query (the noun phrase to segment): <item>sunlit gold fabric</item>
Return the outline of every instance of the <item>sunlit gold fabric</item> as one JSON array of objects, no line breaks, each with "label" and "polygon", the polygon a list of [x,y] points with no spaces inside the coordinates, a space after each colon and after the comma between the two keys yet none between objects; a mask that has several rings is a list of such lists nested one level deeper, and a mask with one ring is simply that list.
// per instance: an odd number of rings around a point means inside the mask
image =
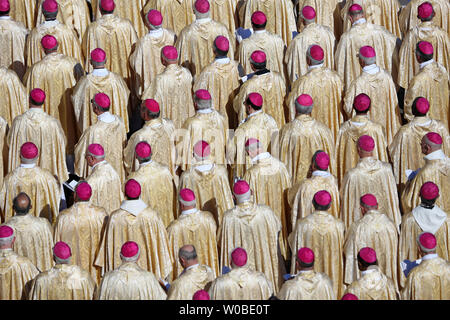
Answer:
[{"label": "sunlit gold fabric", "polygon": [[306,271],[302,271],[293,278],[285,282],[277,296],[281,300],[336,300],[336,295],[333,289],[333,284],[330,279],[325,273],[310,270]]},{"label": "sunlit gold fabric", "polygon": [[101,269],[94,266],[94,261],[96,256],[100,249],[101,236],[106,223],[107,214],[104,208],[98,207],[93,205],[88,202],[76,202],[71,207],[60,212],[55,223],[54,236],[55,243],[59,241],[63,241],[69,245],[71,249],[71,263],[79,266],[84,270],[90,273],[91,276],[99,285],[101,276]]},{"label": "sunlit gold fabric", "polygon": [[[314,8],[316,13],[316,23],[327,27],[331,29],[334,33],[337,38],[341,35],[342,31],[342,22],[340,14],[341,6],[341,2],[338,0],[300,0],[298,7],[300,12],[305,6],[310,6]],[[297,27],[299,32],[303,31],[304,26],[300,18],[298,18],[297,23]]]},{"label": "sunlit gold fabric", "polygon": [[28,102],[28,98],[25,86],[23,85],[15,72],[4,67],[0,67],[0,92],[2,92],[2,95],[0,95],[0,105],[4,106],[0,110],[0,117],[7,121],[10,128],[14,118],[19,115],[23,113],[27,110]]},{"label": "sunlit gold fabric", "polygon": [[227,27],[231,34],[234,34],[236,27],[239,27],[237,11],[237,5],[240,0],[209,0],[211,13],[211,18],[214,20],[224,24]]},{"label": "sunlit gold fabric", "polygon": [[301,247],[309,247],[315,254],[314,268],[316,272],[323,272],[329,276],[333,284],[334,293],[337,297],[341,297],[345,287],[343,283],[344,262],[343,255],[344,233],[345,227],[342,221],[332,216],[327,211],[316,211],[302,219],[298,220],[294,229],[289,238],[289,244],[293,255],[291,261],[291,274],[294,274],[296,266],[295,261],[296,254]]},{"label": "sunlit gold fabric", "polygon": [[273,290],[278,291],[283,281],[284,267],[283,262],[279,253],[279,239],[282,235],[281,233],[282,227],[280,218],[277,215],[271,208],[265,205],[258,205],[252,199],[244,202],[225,212],[221,227],[218,232],[218,236],[220,252],[221,269],[225,266],[231,267],[231,254],[234,249],[238,247],[245,249],[247,253],[247,266],[254,270],[264,273],[266,278],[270,281],[273,286]]},{"label": "sunlit gold fabric", "polygon": [[11,249],[0,249],[0,300],[26,300],[28,297],[29,290],[32,280],[39,274],[39,270],[35,267],[29,259],[21,256],[16,253]]},{"label": "sunlit gold fabric", "polygon": [[0,150],[2,150],[2,154],[0,157],[0,182],[2,186],[3,184],[3,180],[7,167],[7,159],[6,155],[7,149],[6,137],[8,128],[8,124],[5,119],[3,119],[0,115]]},{"label": "sunlit gold fabric", "polygon": [[37,0],[10,0],[10,16],[15,20],[20,22],[24,24],[26,28],[30,30],[36,26],[36,10]]},{"label": "sunlit gold fabric", "polygon": [[25,48],[26,38],[29,32],[22,23],[9,19],[4,20],[0,20],[0,44],[2,47],[2,53],[0,56],[0,66],[8,68],[15,71],[21,80],[26,71]]},{"label": "sunlit gold fabric", "polygon": [[204,290],[208,288],[213,280],[215,279],[213,270],[209,267],[205,265],[196,265],[189,269],[186,269],[176,280],[172,282],[169,290],[167,294],[167,300],[192,300],[193,294],[199,290]]},{"label": "sunlit gold fabric", "polygon": [[166,294],[158,282],[154,274],[143,269],[137,264],[133,262],[124,262],[116,269],[105,274],[99,289],[98,300],[165,300],[167,296]]},{"label": "sunlit gold fabric", "polygon": [[49,171],[54,175],[56,175],[60,183],[65,182],[68,178],[68,172],[66,164],[66,146],[67,140],[59,120],[49,115],[40,108],[30,108],[23,114],[15,118],[11,127],[8,133],[7,143],[9,148],[8,172],[10,172],[20,165],[20,150],[22,145],[27,142],[33,142],[37,147],[39,151],[37,165]]},{"label": "sunlit gold fabric", "polygon": [[144,12],[147,12],[153,9],[160,11],[163,17],[162,27],[173,30],[178,36],[184,27],[190,24],[195,18],[194,14],[193,9],[194,0],[149,0],[144,7]]}]

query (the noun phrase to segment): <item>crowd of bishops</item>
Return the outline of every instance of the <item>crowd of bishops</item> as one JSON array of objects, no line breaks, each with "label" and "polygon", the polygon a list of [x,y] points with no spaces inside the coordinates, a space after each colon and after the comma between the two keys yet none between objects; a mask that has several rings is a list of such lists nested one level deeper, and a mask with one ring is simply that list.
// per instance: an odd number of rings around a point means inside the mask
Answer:
[{"label": "crowd of bishops", "polygon": [[449,132],[450,4],[449,0],[11,0],[0,0],[0,214],[0,300],[450,300],[450,137]]}]

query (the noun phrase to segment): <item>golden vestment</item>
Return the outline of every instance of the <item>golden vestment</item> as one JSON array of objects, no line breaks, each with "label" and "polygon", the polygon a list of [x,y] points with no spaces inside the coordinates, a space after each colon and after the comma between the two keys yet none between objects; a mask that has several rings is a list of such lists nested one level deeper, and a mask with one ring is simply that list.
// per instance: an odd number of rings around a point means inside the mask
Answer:
[{"label": "golden vestment", "polygon": [[36,26],[36,10],[37,0],[10,0],[10,16],[16,21],[23,23],[26,28],[30,30]]},{"label": "golden vestment", "polygon": [[349,285],[344,293],[351,293],[357,296],[359,300],[398,300],[399,296],[398,288],[396,290],[396,285],[392,279],[384,274],[377,266],[371,266],[363,275]]},{"label": "golden vestment", "polygon": [[15,118],[8,133],[7,142],[9,150],[8,172],[12,171],[20,165],[20,150],[22,145],[27,142],[33,142],[39,150],[37,164],[41,169],[46,169],[56,176],[59,182],[62,183],[68,179],[68,172],[66,164],[66,148],[67,140],[59,120],[47,114],[42,108],[31,108]]},{"label": "golden vestment", "polygon": [[131,72],[129,62],[129,57],[132,51],[132,48],[138,39],[138,37],[130,20],[121,18],[113,14],[106,14],[90,24],[83,39],[82,47],[86,61],[85,65],[88,72],[92,72],[93,68],[89,61],[91,51],[99,47],[104,50],[107,58],[105,66],[110,71],[118,74],[124,78],[130,89],[131,87]]},{"label": "golden vestment", "polygon": [[20,80],[24,76],[26,69],[25,49],[26,37],[28,36],[29,32],[22,23],[9,19],[2,19],[0,22],[0,44],[2,47],[2,53],[0,56],[0,66],[8,68],[16,72]]},{"label": "golden vestment", "polygon": [[348,229],[354,221],[361,219],[360,202],[360,198],[367,193],[373,194],[377,199],[379,211],[384,213],[393,221],[397,228],[401,222],[401,217],[399,199],[397,192],[397,188],[391,164],[372,157],[360,158],[356,166],[352,170],[347,171],[341,184],[340,195],[341,193],[341,217]]},{"label": "golden vestment", "polygon": [[[221,225],[224,212],[230,209],[234,206],[232,193],[228,179],[228,174],[226,166],[214,164],[209,161],[203,161],[195,164],[186,171],[183,172],[180,178],[178,190],[188,188],[195,192],[196,204],[198,209],[211,212],[215,219],[217,226]],[[206,170],[200,169],[200,165],[208,165],[208,164],[212,166]]]},{"label": "golden vestment", "polygon": [[[302,9],[306,6],[310,6],[314,8],[316,13],[315,22],[320,25],[325,26],[331,29],[336,37],[339,38],[342,32],[342,22],[340,12],[341,6],[340,8],[341,0],[300,0],[298,6],[300,13]],[[297,27],[299,32],[303,31],[304,26],[300,18],[298,18],[297,23]]]},{"label": "golden vestment", "polygon": [[375,147],[373,151],[373,157],[384,162],[388,162],[387,144],[384,127],[380,124],[369,120],[368,115],[355,115],[355,116],[341,125],[337,139],[336,154],[337,152],[337,161],[338,181],[342,184],[345,175],[348,171],[356,166],[359,160],[357,148],[358,139],[363,135],[369,135],[375,140]]},{"label": "golden vestment", "polygon": [[239,25],[238,17],[237,12],[237,7],[239,0],[209,0],[211,13],[211,18],[214,20],[223,24],[227,27],[230,32],[230,34],[234,34],[236,29]]},{"label": "golden vestment", "polygon": [[200,74],[196,77],[193,89],[194,93],[201,88],[209,91],[212,97],[212,102],[213,108],[222,114],[226,120],[227,127],[234,128],[237,126],[237,118],[236,113],[233,108],[233,100],[239,90],[240,85],[240,81],[238,66],[239,65],[237,61],[230,61],[228,62],[224,59],[217,59],[213,62],[204,68]]},{"label": "golden vestment", "polygon": [[27,299],[32,280],[39,274],[39,271],[28,258],[20,256],[11,249],[0,249],[0,300],[25,300]]},{"label": "golden vestment", "polygon": [[146,88],[148,88],[157,75],[163,72],[165,68],[161,61],[161,52],[162,48],[168,45],[173,46],[175,42],[176,35],[172,30],[166,29],[160,29],[162,30],[151,31],[138,39],[132,52],[129,58],[130,66],[132,70],[132,85],[135,90],[136,96],[139,97],[142,95]]},{"label": "golden vestment", "polygon": [[143,269],[136,262],[124,262],[114,270],[105,274],[102,280],[101,286],[99,287],[98,300],[165,300],[167,296],[154,274]]},{"label": "golden vestment", "polygon": [[410,82],[419,71],[419,63],[416,58],[415,50],[418,42],[422,41],[426,41],[431,43],[433,47],[433,59],[444,67],[448,72],[450,65],[450,42],[448,32],[438,27],[431,21],[421,23],[410,30],[408,32],[402,42],[399,53],[400,62],[399,66],[398,85],[406,89],[408,88]]},{"label": "golden vestment", "polygon": [[208,18],[210,20],[203,21],[195,20],[194,22],[187,26],[180,32],[175,45],[179,54],[179,64],[189,69],[194,77],[199,74],[207,66],[214,60],[215,56],[213,50],[213,43],[217,36],[225,36],[229,41],[229,46],[228,57],[233,59],[235,48],[235,38],[234,34],[231,34],[227,27],[221,23]]},{"label": "golden vestment", "polygon": [[30,300],[93,300],[97,285],[89,273],[83,269],[76,265],[62,264],[57,264],[51,269],[38,275],[33,281],[29,297]]},{"label": "golden vestment", "polygon": [[404,104],[404,115],[407,120],[411,121],[413,117],[412,112],[412,104],[417,97],[424,97],[430,102],[430,108],[427,114],[430,118],[442,121],[446,126],[448,130],[450,126],[450,114],[449,109],[450,105],[449,80],[449,72],[442,66],[434,61],[420,69],[417,75],[415,75],[409,84],[407,91],[406,89]]},{"label": "golden vestment", "polygon": [[289,110],[289,121],[294,120],[296,115],[295,106],[295,100],[302,94],[309,94],[312,98],[314,102],[314,106],[312,110],[311,116],[318,121],[326,125],[331,131],[333,135],[333,141],[336,141],[340,126],[343,121],[342,104],[344,84],[338,73],[321,65],[316,67],[310,67],[306,73],[298,78],[292,85],[292,88],[286,100],[286,104]]},{"label": "golden vestment", "polygon": [[276,122],[277,127],[280,128],[286,123],[285,117],[286,111],[286,107],[284,103],[284,99],[286,94],[286,86],[285,81],[281,74],[277,72],[269,71],[271,72],[264,73],[260,75],[255,75],[249,80],[244,83],[240,88],[239,93],[235,98],[233,102],[233,107],[238,116],[239,124],[246,118],[246,108],[244,104],[247,99],[249,94],[255,92],[259,93],[263,98],[263,108],[264,112],[272,117]]},{"label": "golden vestment", "polygon": [[27,92],[25,87],[20,80],[15,72],[7,68],[2,66],[0,69],[0,92],[4,93],[0,97],[0,105],[4,106],[0,110],[0,115],[7,123],[10,128],[15,117],[23,113],[27,110],[28,104],[28,97]]},{"label": "golden vestment", "polygon": [[284,283],[280,291],[276,296],[281,300],[336,300],[336,295],[333,289],[333,284],[330,278],[324,273],[311,270],[301,271],[292,279],[290,279]]},{"label": "golden vestment", "polygon": [[[144,7],[143,13],[144,11],[146,13],[153,9],[160,11],[163,17],[163,21],[162,25],[163,27],[174,31],[178,36],[184,27],[190,24],[195,20],[195,16],[193,10],[194,0],[149,0]],[[192,297],[188,298],[191,299]]]},{"label": "golden vestment", "polygon": [[290,221],[288,212],[287,197],[287,192],[291,185],[291,177],[285,165],[279,160],[267,153],[268,156],[253,162],[253,166],[245,173],[243,180],[247,181],[253,193],[255,203],[269,206],[275,213],[280,220],[282,226],[282,230],[279,239],[281,253],[284,258],[288,260],[288,247],[287,238],[291,229]]},{"label": "golden vestment", "polygon": [[449,154],[450,150],[450,135],[444,123],[438,120],[435,120],[425,116],[426,117],[414,117],[411,121],[400,128],[395,136],[393,141],[389,147],[389,152],[393,165],[394,175],[398,184],[404,185],[408,180],[404,170],[417,170],[425,165],[425,161],[421,155],[421,139],[429,132],[435,132],[441,135],[443,139],[442,149],[444,153]]},{"label": "golden vestment", "polygon": [[48,34],[54,36],[58,42],[58,47],[57,52],[75,58],[80,64],[84,65],[85,60],[82,54],[81,45],[80,41],[75,31],[67,25],[56,20],[52,21],[46,21],[39,25],[31,31],[27,38],[25,46],[25,51],[27,66],[31,66],[41,60],[46,55],[41,44],[41,39]]},{"label": "golden vestment", "polygon": [[6,171],[7,165],[7,157],[6,159],[7,148],[6,137],[8,129],[8,123],[1,116],[0,118],[0,150],[2,150],[2,154],[0,157],[0,184],[3,185],[3,181],[4,175]]},{"label": "golden vestment", "polygon": [[344,283],[351,284],[357,279],[361,279],[361,273],[358,268],[358,264],[357,257],[358,253],[362,248],[367,247],[374,249],[377,254],[378,265],[381,272],[394,281],[395,290],[398,290],[398,279],[399,281],[397,256],[398,252],[398,231],[397,227],[390,218],[380,211],[376,210],[370,210],[360,219],[352,223],[346,234],[344,244],[345,268]]},{"label": "golden vestment", "polygon": [[17,215],[7,220],[5,224],[6,225],[14,229],[14,234],[16,238],[13,247],[15,252],[21,256],[27,257],[41,272],[49,270],[53,267],[53,230],[51,224],[47,219],[34,216],[30,214],[21,215]]},{"label": "golden vestment", "polygon": [[287,49],[284,61],[286,63],[289,80],[291,84],[299,78],[308,72],[307,56],[306,54],[309,46],[314,45],[319,45],[324,51],[324,67],[334,70],[334,52],[336,40],[333,31],[328,27],[314,23],[310,23],[294,38]]},{"label": "golden vestment", "polygon": [[122,188],[122,182],[119,175],[109,163],[105,159],[105,161],[98,163],[93,167],[90,176],[84,177],[92,189],[92,195],[90,201],[93,205],[99,206],[104,208],[108,215],[119,208],[121,203],[124,199]]},{"label": "golden vestment", "polygon": [[248,0],[243,5],[244,14],[240,24],[245,28],[251,28],[251,16],[256,11],[261,11],[268,17],[266,29],[271,32],[277,34],[282,37],[285,43],[289,45],[292,39],[292,32],[297,31],[297,27],[295,18],[293,5],[292,1],[284,0]]},{"label": "golden vestment", "polygon": [[97,93],[105,93],[110,99],[110,113],[121,117],[125,125],[125,128],[128,133],[129,128],[128,103],[130,92],[124,79],[119,74],[110,72],[105,76],[101,76],[90,73],[80,78],[73,90],[71,97],[78,129],[81,134],[90,126],[97,123],[97,117],[93,111],[93,109],[91,101]]},{"label": "golden vestment", "polygon": [[124,183],[126,177],[123,162],[123,149],[127,142],[126,128],[123,119],[115,115],[107,114],[112,117],[106,121],[111,122],[107,122],[100,119],[98,122],[85,129],[77,144],[75,146],[75,173],[81,177],[87,177],[91,174],[92,169],[88,164],[85,158],[86,152],[89,145],[95,143],[101,144],[105,152],[105,159],[112,166],[119,176],[121,182]]},{"label": "golden vestment", "polygon": [[164,71],[158,75],[142,95],[141,100],[152,99],[156,100],[160,104],[161,117],[169,119],[174,122],[175,128],[180,129],[185,120],[186,120],[195,114],[194,105],[192,95],[192,87],[193,79],[191,74],[188,69],[175,64],[171,64],[166,67]]},{"label": "golden vestment", "polygon": [[55,243],[59,241],[63,241],[69,245],[72,251],[71,263],[75,264],[90,273],[91,276],[99,285],[101,277],[101,270],[94,266],[94,260],[100,249],[102,232],[106,224],[107,217],[107,213],[104,208],[98,207],[93,205],[88,202],[75,202],[71,207],[60,212],[55,223],[54,236]]},{"label": "golden vestment", "polygon": [[193,266],[186,268],[180,275],[177,279],[172,282],[167,294],[167,300],[192,300],[193,294],[199,290],[208,290],[209,287],[212,281],[215,279],[214,272],[209,266],[197,264]]},{"label": "golden vestment", "polygon": [[110,216],[102,242],[101,248],[94,265],[103,267],[105,272],[118,268],[122,262],[120,256],[120,251],[123,244],[128,241],[133,241],[137,243],[140,249],[140,257],[137,263],[142,269],[152,272],[158,278],[166,279],[172,271],[173,259],[170,252],[167,233],[164,225],[157,212],[150,208],[141,200],[127,200],[122,203],[121,208],[113,212]]},{"label": "golden vestment", "polygon": [[214,217],[210,212],[193,209],[195,212],[185,214],[181,213],[181,215],[167,227],[167,231],[169,239],[169,247],[174,260],[172,279],[176,279],[184,269],[179,262],[178,251],[183,246],[189,244],[193,245],[196,249],[199,263],[209,266],[212,270],[215,277],[219,275],[219,264],[216,235],[217,227]]},{"label": "golden vestment", "polygon": [[166,227],[174,220],[177,212],[177,196],[174,178],[168,167],[153,160],[148,163],[141,164],[139,168],[128,175],[127,180],[134,179],[141,185],[141,199],[153,209],[156,211]]},{"label": "golden vestment", "polygon": [[62,190],[56,178],[48,170],[35,166],[27,165],[24,167],[21,165],[9,173],[4,179],[2,188],[0,194],[0,205],[2,213],[2,221],[8,221],[10,217],[14,216],[13,207],[13,200],[20,192],[24,192],[30,197],[32,206],[30,213],[35,216],[47,218],[49,222],[53,224],[59,211],[60,198]]},{"label": "golden vestment", "polygon": [[[75,31],[80,42],[81,42],[89,26],[90,22],[90,17],[89,8],[85,0],[58,0],[58,11],[57,20],[65,24],[71,28]],[[37,6],[36,10],[37,12],[36,25],[43,23],[45,19],[42,13],[42,3],[46,0],[40,0]]]},{"label": "golden vestment", "polygon": [[67,154],[73,154],[73,149],[78,137],[76,127],[75,116],[70,96],[72,91],[76,84],[80,74],[75,74],[76,66],[78,62],[73,58],[55,52],[47,55],[41,60],[29,68],[24,77],[24,83],[29,91],[35,88],[41,88],[46,94],[46,98],[42,108],[50,115],[60,120],[62,127],[67,138],[66,150]]},{"label": "golden vestment", "polygon": [[353,80],[354,80],[361,74],[361,68],[357,54],[359,54],[359,49],[364,46],[370,46],[374,48],[376,52],[376,65],[391,74],[394,80],[396,80],[397,68],[398,63],[397,58],[398,54],[396,46],[396,37],[384,28],[378,25],[366,22],[362,22],[353,26],[341,36],[336,48],[335,55],[336,70],[344,80],[345,88],[347,90]]},{"label": "golden vestment", "polygon": [[432,259],[421,262],[419,266],[415,267],[408,276],[405,286],[401,293],[401,300],[450,300],[450,292],[448,289],[450,286],[450,263],[439,257],[437,257]]},{"label": "golden vestment", "polygon": [[221,227],[219,229],[218,234],[220,253],[221,269],[225,266],[231,267],[231,254],[234,249],[238,247],[244,248],[247,253],[247,266],[254,270],[264,273],[266,278],[273,286],[272,290],[278,291],[283,281],[284,266],[279,251],[279,239],[282,228],[281,220],[271,208],[265,205],[258,205],[252,199],[237,205],[232,209],[225,212]]},{"label": "golden vestment", "polygon": [[344,263],[343,254],[344,234],[345,228],[344,224],[341,220],[334,217],[325,211],[314,211],[313,213],[302,219],[297,220],[295,227],[289,238],[289,244],[292,252],[291,269],[291,274],[295,274],[296,264],[296,254],[300,248],[307,247],[316,252],[314,266],[315,271],[325,273],[331,279],[335,296],[340,297],[345,289],[343,282]]},{"label": "golden vestment", "polygon": [[252,270],[247,264],[246,266],[234,268],[228,273],[219,277],[213,281],[209,290],[209,294],[213,300],[268,300],[274,292],[273,285],[262,272]]},{"label": "golden vestment", "polygon": [[335,174],[336,170],[335,145],[332,132],[328,127],[313,118],[309,115],[304,114],[302,115],[297,115],[293,121],[286,124],[280,131],[280,159],[286,166],[292,178],[292,184],[299,183],[306,178],[310,167],[312,158],[315,152],[319,150],[325,151],[330,156],[330,173]]},{"label": "golden vestment", "polygon": [[398,105],[397,91],[393,80],[390,74],[385,70],[379,68],[377,72],[373,74],[363,71],[350,85],[346,91],[344,99],[344,110],[349,118],[356,115],[353,105],[355,97],[361,93],[367,94],[371,100],[371,107],[367,114],[369,119],[380,124],[385,128],[387,143],[390,144],[401,125],[401,120],[400,111]]}]

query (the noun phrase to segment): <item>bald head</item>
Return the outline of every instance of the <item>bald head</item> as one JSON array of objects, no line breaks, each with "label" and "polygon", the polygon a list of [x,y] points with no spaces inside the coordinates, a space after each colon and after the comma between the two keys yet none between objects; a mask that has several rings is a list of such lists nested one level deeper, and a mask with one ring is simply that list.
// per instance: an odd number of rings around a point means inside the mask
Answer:
[{"label": "bald head", "polygon": [[441,149],[442,145],[431,142],[426,135],[424,135],[421,141],[421,149],[423,154],[427,155],[431,153]]},{"label": "bald head", "polygon": [[198,259],[195,247],[193,245],[187,244],[189,245],[185,245],[179,249],[179,256],[180,264],[184,267],[182,268],[186,268],[193,265],[198,264]]},{"label": "bald head", "polygon": [[13,208],[17,215],[23,215],[28,214],[32,206],[31,205],[31,201],[29,197],[26,193],[22,192],[21,192],[14,198],[13,203]]}]

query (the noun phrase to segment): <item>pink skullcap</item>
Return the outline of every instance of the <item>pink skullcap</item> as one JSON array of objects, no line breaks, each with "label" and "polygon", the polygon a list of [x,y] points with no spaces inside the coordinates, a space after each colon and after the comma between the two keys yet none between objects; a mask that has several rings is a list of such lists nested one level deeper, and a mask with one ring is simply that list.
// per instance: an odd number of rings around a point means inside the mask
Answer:
[{"label": "pink skullcap", "polygon": [[152,152],[150,144],[145,141],[141,141],[136,145],[135,150],[137,157],[144,159],[148,158],[151,156]]},{"label": "pink skullcap", "polygon": [[372,263],[376,262],[377,258],[375,250],[369,247],[364,247],[366,248],[362,248],[359,252],[359,255],[362,260],[368,263]]},{"label": "pink skullcap", "polygon": [[318,205],[322,206],[326,206],[331,203],[332,199],[330,194],[329,192],[325,190],[323,190],[316,192],[314,195],[314,200]]},{"label": "pink skullcap", "polygon": [[197,0],[194,5],[197,12],[198,11],[200,13],[207,13],[210,9],[210,5],[208,1],[206,0]]},{"label": "pink skullcap", "polygon": [[433,234],[428,232],[424,232],[418,237],[420,246],[427,250],[432,250],[436,247],[437,243],[436,238]]},{"label": "pink skullcap", "polygon": [[203,290],[199,290],[195,292],[193,296],[193,300],[210,300],[210,297],[207,291]]},{"label": "pink skullcap", "polygon": [[20,151],[21,156],[26,159],[33,159],[37,157],[38,155],[38,149],[36,145],[34,143],[30,142],[25,142],[27,143],[22,144]]},{"label": "pink skullcap", "polygon": [[438,133],[434,132],[430,132],[426,134],[427,139],[431,142],[435,144],[441,145],[443,142],[442,138]]},{"label": "pink skullcap", "polygon": [[104,62],[106,59],[106,55],[105,51],[100,48],[97,48],[91,51],[91,57],[92,61],[97,62]]},{"label": "pink skullcap", "polygon": [[226,37],[222,36],[218,36],[214,41],[214,46],[215,44],[216,48],[222,51],[228,51],[229,49],[229,41]]},{"label": "pink skullcap", "polygon": [[194,192],[190,189],[185,188],[185,189],[180,190],[179,197],[180,195],[181,200],[185,201],[186,202],[191,202],[196,200]]},{"label": "pink skullcap", "polygon": [[356,110],[362,112],[366,111],[370,107],[371,103],[371,99],[370,98],[367,94],[363,93],[360,93],[354,98],[353,107]]},{"label": "pink skullcap", "polygon": [[47,12],[49,13],[53,13],[58,11],[58,3],[54,0],[45,0],[42,4],[42,9]]},{"label": "pink skullcap", "polygon": [[251,103],[257,107],[262,107],[263,103],[263,98],[261,94],[254,92],[253,92],[248,95],[248,99]]},{"label": "pink skullcap", "polygon": [[423,97],[419,97],[416,101],[416,102],[415,106],[417,111],[422,114],[426,114],[429,110],[430,107],[429,102],[427,99]]},{"label": "pink skullcap", "polygon": [[1,0],[0,3],[0,12],[6,12],[10,10],[10,4],[8,0]]},{"label": "pink skullcap", "polygon": [[157,26],[161,25],[163,21],[163,17],[160,11],[153,9],[148,12],[147,17],[148,20],[151,25]]},{"label": "pink skullcap", "polygon": [[315,161],[316,165],[320,168],[318,169],[326,170],[328,167],[330,162],[330,158],[328,154],[325,152],[318,152],[320,153],[316,154]]},{"label": "pink skullcap", "polygon": [[138,198],[141,194],[141,185],[136,181],[137,180],[131,179],[127,181],[125,185],[125,193],[127,197],[132,198]]},{"label": "pink skullcap", "polygon": [[372,58],[376,56],[376,53],[374,48],[370,46],[364,46],[360,48],[359,53],[362,57],[368,58]]},{"label": "pink skullcap", "polygon": [[266,61],[266,56],[265,52],[260,50],[255,50],[251,55],[250,59],[255,63],[262,63]]},{"label": "pink skullcap", "polygon": [[315,18],[316,17],[316,13],[314,8],[310,6],[304,6],[302,10],[302,14],[303,18],[308,19],[306,20],[311,20]]},{"label": "pink skullcap", "polygon": [[34,102],[39,103],[43,103],[45,100],[46,96],[45,92],[42,89],[38,88],[34,88],[30,93],[30,97]]},{"label": "pink skullcap", "polygon": [[54,254],[57,258],[65,260],[71,257],[71,249],[67,243],[60,241],[54,245],[53,252]]},{"label": "pink skullcap", "polygon": [[420,190],[420,194],[422,197],[423,198],[427,200],[433,200],[439,197],[439,187],[434,183],[430,181],[428,181],[423,184]]},{"label": "pink skullcap", "polygon": [[211,96],[208,90],[202,89],[200,89],[195,92],[195,94],[196,98],[202,100],[211,100]]},{"label": "pink skullcap", "polygon": [[418,45],[418,47],[421,53],[428,55],[434,54],[433,53],[433,47],[431,43],[426,41],[420,41]]},{"label": "pink skullcap", "polygon": [[310,248],[304,247],[300,249],[299,248],[297,255],[297,259],[306,264],[310,264],[314,262],[315,257],[314,253]]},{"label": "pink skullcap", "polygon": [[362,135],[358,140],[358,145],[360,148],[361,149],[367,152],[370,152],[374,150],[375,144],[375,143],[372,137],[368,135]]},{"label": "pink skullcap", "polygon": [[124,243],[121,248],[121,255],[126,258],[131,258],[135,256],[139,253],[139,247],[137,243],[133,241],[128,241]]},{"label": "pink skullcap", "polygon": [[144,102],[145,107],[152,113],[156,113],[160,112],[160,108],[159,104],[156,100],[152,99],[146,99]]},{"label": "pink skullcap", "polygon": [[115,8],[115,4],[113,0],[101,0],[100,5],[101,9],[103,9],[105,11],[113,11]]},{"label": "pink skullcap", "polygon": [[244,266],[247,262],[247,255],[246,251],[242,248],[237,248],[233,250],[231,254],[231,259],[234,264],[239,267]]},{"label": "pink skullcap", "polygon": [[196,143],[195,142],[194,148],[193,150],[195,155],[199,156],[200,158],[204,158],[209,156],[211,152],[210,150],[210,146],[206,141],[202,140],[201,140]]},{"label": "pink skullcap", "polygon": [[267,22],[267,19],[265,14],[261,11],[256,11],[252,14],[251,18],[251,22],[256,25],[262,25]]},{"label": "pink skullcap", "polygon": [[105,109],[110,107],[110,98],[104,93],[96,93],[94,97],[94,102],[100,107]]},{"label": "pink skullcap", "polygon": [[307,94],[301,94],[296,100],[296,101],[299,105],[307,107],[313,105],[313,100],[311,96]]},{"label": "pink skullcap", "polygon": [[354,4],[350,6],[349,11],[350,12],[356,12],[361,11],[363,10],[361,6],[358,4]]},{"label": "pink skullcap", "polygon": [[99,144],[90,144],[88,147],[88,152],[93,155],[96,156],[103,156],[104,154],[104,148]]},{"label": "pink skullcap", "polygon": [[92,189],[88,182],[82,182],[78,184],[75,189],[76,194],[80,200],[84,201],[88,201],[91,198],[92,194]]},{"label": "pink skullcap", "polygon": [[51,49],[57,46],[58,45],[58,41],[57,40],[54,36],[50,35],[46,35],[41,39],[41,43],[44,49]]},{"label": "pink skullcap", "polygon": [[318,45],[314,45],[310,47],[309,52],[311,58],[315,60],[320,61],[324,59],[324,50]]},{"label": "pink skullcap", "polygon": [[426,19],[430,17],[432,15],[433,11],[433,7],[431,3],[429,2],[425,2],[418,6],[418,15],[419,19]]},{"label": "pink skullcap", "polygon": [[361,197],[361,203],[365,204],[366,205],[371,207],[373,206],[377,206],[378,204],[376,197],[372,194],[368,193]]},{"label": "pink skullcap", "polygon": [[359,300],[357,296],[351,293],[348,293],[344,295],[341,299],[342,300]]},{"label": "pink skullcap", "polygon": [[235,195],[242,195],[247,193],[250,189],[249,184],[244,180],[239,180],[234,184],[233,191]]},{"label": "pink skullcap", "polygon": [[178,59],[178,54],[177,49],[173,46],[166,46],[162,48],[162,53],[165,58],[169,60],[174,60]]},{"label": "pink skullcap", "polygon": [[12,236],[14,234],[14,230],[10,227],[6,225],[2,225],[1,227],[0,225],[0,238],[8,238]]},{"label": "pink skullcap", "polygon": [[247,148],[252,145],[254,144],[258,144],[261,142],[258,139],[254,138],[250,138],[246,141],[245,146]]}]

